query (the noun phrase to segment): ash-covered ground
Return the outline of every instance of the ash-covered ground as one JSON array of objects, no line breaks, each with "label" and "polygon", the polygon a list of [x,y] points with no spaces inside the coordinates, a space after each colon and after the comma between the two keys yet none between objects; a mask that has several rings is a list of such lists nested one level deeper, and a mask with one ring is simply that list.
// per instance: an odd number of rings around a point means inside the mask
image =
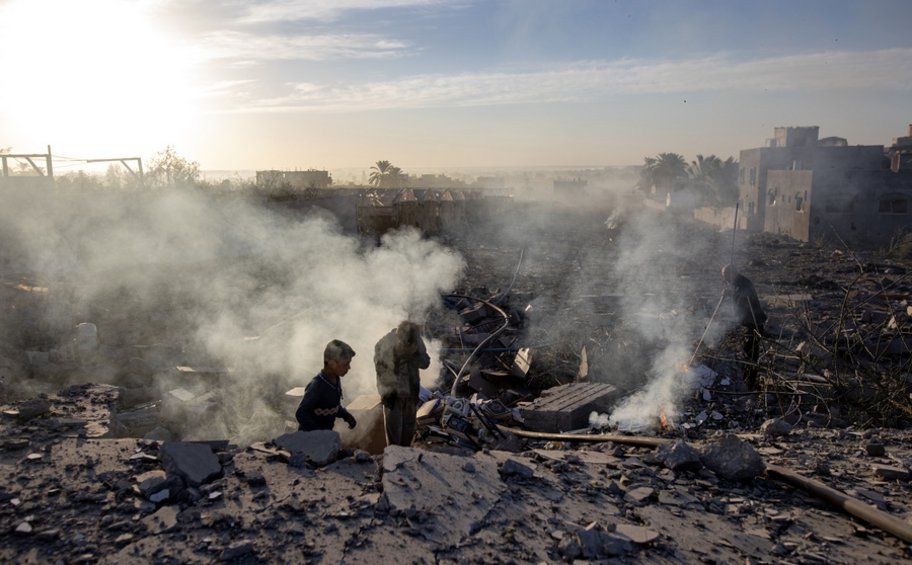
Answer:
[{"label": "ash-covered ground", "polygon": [[[239,200],[167,194],[112,217],[118,197],[83,209],[70,202],[20,203],[19,218],[5,217],[2,280],[4,316],[0,355],[4,415],[0,421],[0,558],[12,562],[376,562],[541,562],[614,559],[620,562],[897,562],[908,559],[910,474],[909,263],[900,251],[862,252],[759,236],[715,232],[686,220],[611,202],[584,207],[524,202],[492,211],[457,234],[425,239],[404,231],[375,246],[343,233],[324,214],[282,215]],[[511,314],[510,345],[475,359],[480,374],[494,375],[520,345],[534,352],[524,383],[508,382],[491,390],[513,399],[577,379],[613,384],[624,394],[612,411],[592,416],[595,432],[678,442],[673,449],[614,442],[510,437],[476,450],[431,438],[375,455],[325,442],[303,460],[291,446],[276,443],[293,411],[283,394],[316,374],[322,343],[340,336],[360,351],[344,383],[347,400],[372,393],[372,344],[402,317],[421,318],[436,359],[423,384],[442,391],[471,348],[453,347],[462,321],[440,302],[442,294],[496,298]],[[747,391],[718,270],[731,261],[753,280],[770,316],[759,364],[761,391]],[[900,524],[892,532],[796,488],[766,469],[787,469],[823,483]],[[187,405],[162,399],[178,388],[199,401]]]}]

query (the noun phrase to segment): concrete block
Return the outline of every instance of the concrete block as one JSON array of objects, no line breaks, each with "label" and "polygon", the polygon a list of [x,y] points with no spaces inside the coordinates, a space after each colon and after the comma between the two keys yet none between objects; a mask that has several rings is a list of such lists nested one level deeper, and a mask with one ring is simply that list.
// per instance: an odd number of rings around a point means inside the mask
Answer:
[{"label": "concrete block", "polygon": [[362,450],[373,455],[381,454],[387,445],[383,408],[380,395],[376,394],[357,396],[346,408],[355,418],[357,422],[356,428],[351,430],[344,421],[337,419],[335,425],[334,430],[338,432],[343,447]]},{"label": "concrete block", "polygon": [[555,433],[587,427],[589,415],[593,410],[601,413],[609,412],[621,394],[614,386],[603,383],[571,383],[546,390],[541,396],[528,405],[520,409],[526,428],[535,431]]}]

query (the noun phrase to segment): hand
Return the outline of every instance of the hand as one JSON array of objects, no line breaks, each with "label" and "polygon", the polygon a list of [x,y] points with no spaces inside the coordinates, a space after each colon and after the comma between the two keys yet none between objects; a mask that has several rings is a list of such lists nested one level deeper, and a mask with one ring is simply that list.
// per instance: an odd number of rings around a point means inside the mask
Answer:
[{"label": "hand", "polygon": [[357,423],[356,419],[353,416],[349,415],[345,418],[345,420],[349,427],[349,429],[353,429],[356,427]]}]

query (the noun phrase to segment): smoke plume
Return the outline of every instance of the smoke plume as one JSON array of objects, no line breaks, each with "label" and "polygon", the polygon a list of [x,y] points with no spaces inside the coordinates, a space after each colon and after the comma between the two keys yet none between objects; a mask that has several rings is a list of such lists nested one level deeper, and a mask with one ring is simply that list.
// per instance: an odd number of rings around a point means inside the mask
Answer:
[{"label": "smoke plume", "polygon": [[[343,378],[345,401],[376,391],[372,357],[375,342],[405,318],[421,322],[439,303],[439,293],[451,290],[461,276],[464,263],[458,254],[409,230],[387,234],[378,246],[344,234],[335,219],[326,212],[294,212],[236,195],[215,195],[191,189],[148,193],[114,193],[12,192],[0,213],[4,239],[3,267],[5,279],[27,273],[48,286],[48,302],[33,325],[46,333],[45,343],[25,335],[22,328],[3,326],[3,340],[33,349],[69,343],[73,327],[82,321],[97,324],[100,345],[91,365],[91,375],[74,371],[66,381],[99,378],[130,388],[157,385],[162,396],[171,388],[183,388],[197,395],[216,390],[214,401],[179,424],[184,438],[229,438],[241,444],[281,432],[294,409],[283,392],[305,384],[322,368],[322,351],[328,340],[341,338],[357,351],[349,374]],[[197,373],[174,371],[178,365],[198,368]],[[431,338],[428,344],[432,357],[440,344]]]}]

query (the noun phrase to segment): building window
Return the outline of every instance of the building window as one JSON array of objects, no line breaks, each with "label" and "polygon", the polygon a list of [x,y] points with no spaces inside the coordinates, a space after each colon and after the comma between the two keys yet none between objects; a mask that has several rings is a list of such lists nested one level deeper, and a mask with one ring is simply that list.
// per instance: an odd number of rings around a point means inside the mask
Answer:
[{"label": "building window", "polygon": [[739,182],[740,184],[744,184],[745,176],[745,170],[742,166],[740,169],[739,167]]},{"label": "building window", "polygon": [[756,184],[756,176],[757,170],[755,167],[751,167],[749,173],[750,177],[749,182],[750,186],[755,186]]},{"label": "building window", "polygon": [[900,194],[887,194],[882,196],[881,197],[879,203],[879,212],[883,214],[909,214],[909,200],[907,196]]},{"label": "building window", "polygon": [[795,208],[797,212],[803,212],[803,205],[804,199],[800,196],[796,195],[795,198],[795,202],[796,206]]}]

